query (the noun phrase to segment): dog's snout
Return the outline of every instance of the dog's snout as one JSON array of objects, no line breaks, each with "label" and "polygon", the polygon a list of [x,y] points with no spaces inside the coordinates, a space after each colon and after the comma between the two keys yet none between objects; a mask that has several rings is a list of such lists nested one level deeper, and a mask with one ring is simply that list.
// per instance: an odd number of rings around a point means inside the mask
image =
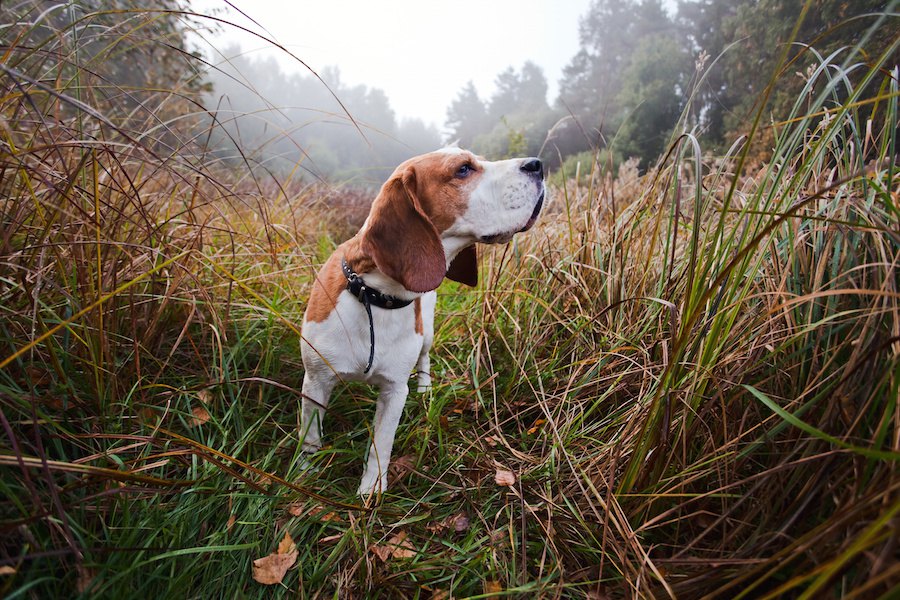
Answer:
[{"label": "dog's snout", "polygon": [[543,179],[543,166],[541,160],[534,158],[529,158],[524,160],[520,168],[521,171],[529,174],[536,175],[542,179]]}]

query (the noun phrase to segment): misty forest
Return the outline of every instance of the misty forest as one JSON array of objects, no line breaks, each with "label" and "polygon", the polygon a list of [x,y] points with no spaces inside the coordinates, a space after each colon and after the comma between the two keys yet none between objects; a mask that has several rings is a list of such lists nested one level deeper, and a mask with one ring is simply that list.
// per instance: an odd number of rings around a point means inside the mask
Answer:
[{"label": "misty forest", "polygon": [[[275,40],[265,40],[274,54],[199,43],[234,25],[227,10],[201,15],[189,0],[0,1],[0,596],[7,598],[262,598],[710,598],[896,598],[900,590],[900,83],[900,0],[592,0],[577,22],[578,49],[554,83],[530,57],[499,72],[488,94],[469,82],[447,101],[444,123],[399,117],[384,90],[344,79],[339,63],[314,72]],[[543,161],[550,199],[534,229],[505,245],[479,246],[479,285],[440,284],[429,391],[410,393],[394,443],[387,490],[377,499],[356,496],[376,400],[371,388],[341,382],[325,414],[326,444],[308,463],[300,454],[301,325],[316,272],[339,244],[357,231],[381,185],[402,160],[456,143],[490,160],[536,155]]]}]

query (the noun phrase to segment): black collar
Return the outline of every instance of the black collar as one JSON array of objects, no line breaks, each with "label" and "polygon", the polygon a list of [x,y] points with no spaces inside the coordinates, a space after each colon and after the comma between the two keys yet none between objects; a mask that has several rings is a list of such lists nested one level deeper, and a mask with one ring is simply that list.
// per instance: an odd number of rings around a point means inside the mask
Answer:
[{"label": "black collar", "polygon": [[366,285],[362,277],[353,271],[349,266],[345,259],[342,258],[341,264],[344,276],[347,280],[347,290],[359,300],[363,304],[367,303],[380,308],[391,309],[397,309],[407,306],[413,302],[413,300],[405,300],[389,295],[383,293],[376,289]]},{"label": "black collar", "polygon": [[414,300],[405,300],[385,294],[376,289],[366,285],[362,278],[350,268],[346,260],[342,257],[341,264],[343,273],[347,281],[347,290],[359,300],[364,306],[368,316],[370,336],[370,355],[364,373],[368,373],[371,368],[374,358],[375,344],[374,325],[371,310],[371,306],[387,309],[396,309],[408,306]]}]

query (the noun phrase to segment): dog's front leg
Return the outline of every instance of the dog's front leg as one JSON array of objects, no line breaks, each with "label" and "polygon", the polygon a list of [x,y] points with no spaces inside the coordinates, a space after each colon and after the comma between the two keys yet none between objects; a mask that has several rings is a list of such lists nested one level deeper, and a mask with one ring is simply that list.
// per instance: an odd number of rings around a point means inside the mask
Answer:
[{"label": "dog's front leg", "polygon": [[387,487],[387,476],[391,453],[396,431],[403,411],[408,391],[407,383],[389,382],[382,386],[377,403],[373,429],[374,436],[369,451],[364,473],[358,491],[358,495],[365,498],[373,494],[379,494],[385,491]]},{"label": "dog's front leg", "polygon": [[321,425],[329,399],[335,383],[335,379],[324,380],[320,377],[310,376],[308,369],[304,376],[302,391],[300,434],[303,451],[310,454],[318,451],[321,447]]}]

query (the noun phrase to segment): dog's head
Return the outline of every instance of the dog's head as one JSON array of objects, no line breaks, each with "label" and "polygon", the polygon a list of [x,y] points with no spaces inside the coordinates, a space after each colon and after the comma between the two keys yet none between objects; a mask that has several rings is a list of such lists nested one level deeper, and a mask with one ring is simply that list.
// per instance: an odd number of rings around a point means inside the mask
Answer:
[{"label": "dog's head", "polygon": [[437,288],[444,277],[474,286],[477,282],[477,265],[474,243],[507,243],[517,233],[530,229],[539,215],[545,195],[542,163],[534,157],[497,161],[487,161],[459,148],[447,148],[410,159],[399,166],[381,189],[362,231],[363,249],[373,258],[378,269],[412,292],[426,292]]}]

